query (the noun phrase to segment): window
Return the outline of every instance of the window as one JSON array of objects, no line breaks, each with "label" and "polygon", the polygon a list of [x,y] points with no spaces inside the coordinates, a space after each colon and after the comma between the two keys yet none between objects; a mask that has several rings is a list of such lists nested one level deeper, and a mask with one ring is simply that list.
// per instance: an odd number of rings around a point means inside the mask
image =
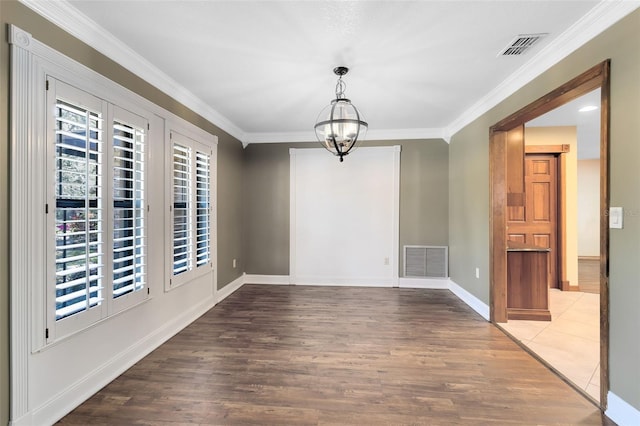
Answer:
[{"label": "window", "polygon": [[48,317],[49,328],[54,332],[47,334],[50,341],[74,332],[146,298],[146,179],[145,177],[147,120],[55,79],[49,79],[52,84],[47,96],[53,106],[51,151],[48,155],[48,176],[53,177],[47,205],[53,205],[53,214],[48,214],[48,220],[52,221],[49,240],[52,248],[48,250],[49,280],[54,281],[50,291],[53,311]]},{"label": "window", "polygon": [[212,236],[211,193],[211,167],[212,149],[204,144],[198,142],[176,132],[171,132],[172,170],[172,229],[171,233],[172,243],[171,261],[173,278],[169,280],[170,288],[182,284],[201,271],[212,268],[211,240]]}]

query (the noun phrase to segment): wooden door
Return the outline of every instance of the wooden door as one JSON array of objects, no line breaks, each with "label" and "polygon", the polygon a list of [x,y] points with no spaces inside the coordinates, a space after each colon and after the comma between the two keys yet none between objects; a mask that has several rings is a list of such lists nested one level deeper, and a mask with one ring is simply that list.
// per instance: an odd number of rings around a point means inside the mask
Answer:
[{"label": "wooden door", "polygon": [[553,154],[525,154],[525,177],[525,202],[523,206],[508,206],[507,211],[507,240],[515,241],[550,249],[548,264],[548,285],[553,288],[560,288],[558,276],[558,240],[557,236],[558,220],[558,156]]}]

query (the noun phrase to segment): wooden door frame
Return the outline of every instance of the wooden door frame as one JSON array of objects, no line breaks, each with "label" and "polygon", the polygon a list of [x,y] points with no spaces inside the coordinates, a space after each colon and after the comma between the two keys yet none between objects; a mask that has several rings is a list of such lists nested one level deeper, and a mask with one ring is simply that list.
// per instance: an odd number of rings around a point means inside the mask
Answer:
[{"label": "wooden door frame", "polygon": [[490,296],[490,318],[493,323],[507,322],[507,293],[506,221],[507,215],[507,140],[506,135],[509,130],[522,126],[527,122],[591,91],[600,88],[601,96],[600,169],[600,361],[601,365],[600,386],[601,391],[600,404],[602,409],[606,409],[609,386],[609,282],[609,241],[608,214],[610,202],[609,187],[610,79],[610,60],[606,60],[588,70],[490,127]]}]

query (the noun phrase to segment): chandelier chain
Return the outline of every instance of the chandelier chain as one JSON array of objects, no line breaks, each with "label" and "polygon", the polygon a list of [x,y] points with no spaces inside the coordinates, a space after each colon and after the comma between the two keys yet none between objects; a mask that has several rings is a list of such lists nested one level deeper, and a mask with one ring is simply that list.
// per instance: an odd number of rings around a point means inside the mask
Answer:
[{"label": "chandelier chain", "polygon": [[346,83],[342,80],[342,76],[339,76],[339,78],[336,85],[335,91],[336,95],[336,99],[343,99],[344,97],[344,92],[346,88]]}]

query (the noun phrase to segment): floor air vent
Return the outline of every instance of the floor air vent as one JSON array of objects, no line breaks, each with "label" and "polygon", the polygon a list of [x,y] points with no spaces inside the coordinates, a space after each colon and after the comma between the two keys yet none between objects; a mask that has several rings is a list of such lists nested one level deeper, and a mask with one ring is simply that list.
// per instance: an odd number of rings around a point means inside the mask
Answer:
[{"label": "floor air vent", "polygon": [[448,246],[418,246],[408,245],[404,247],[404,277],[434,278],[441,277],[445,278],[448,277]]}]

